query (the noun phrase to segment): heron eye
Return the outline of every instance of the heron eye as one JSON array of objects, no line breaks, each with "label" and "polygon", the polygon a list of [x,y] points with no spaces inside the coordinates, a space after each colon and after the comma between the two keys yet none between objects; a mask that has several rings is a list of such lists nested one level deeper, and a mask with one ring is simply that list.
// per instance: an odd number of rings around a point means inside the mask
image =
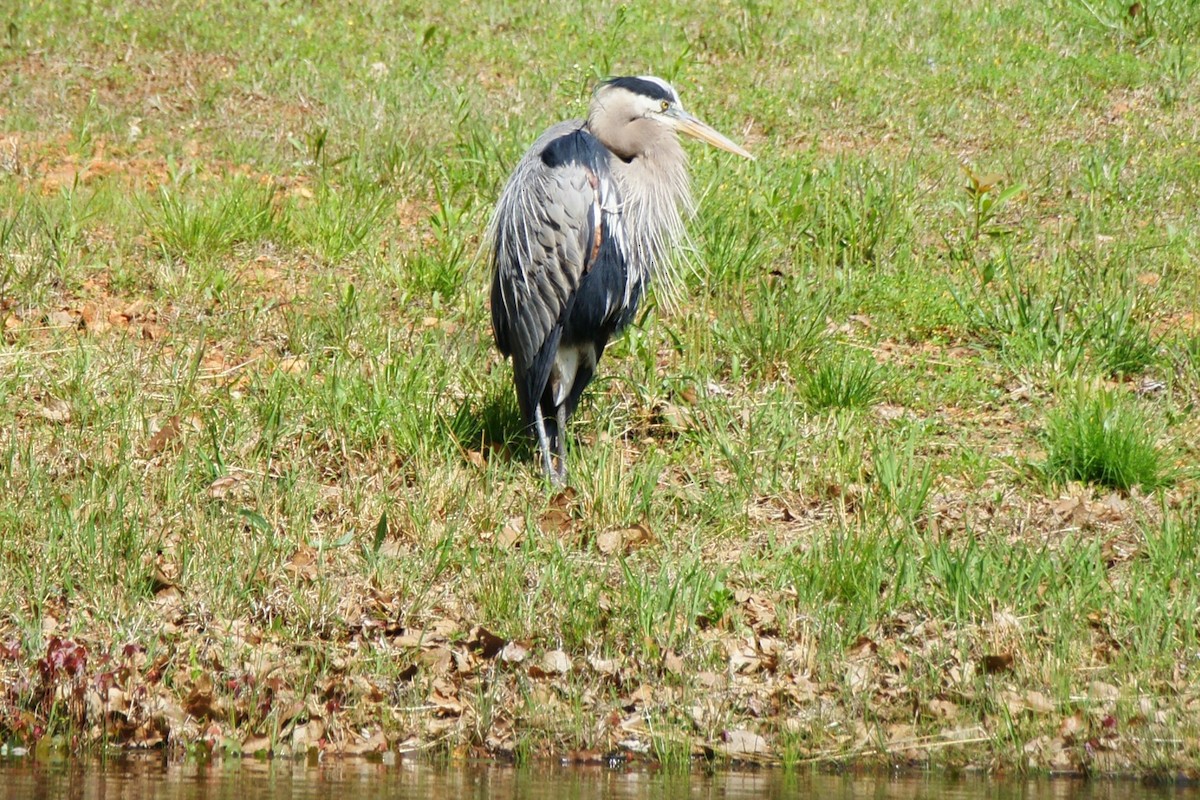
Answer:
[{"label": "heron eye", "polygon": [[664,100],[661,103],[661,111],[665,111],[669,109],[670,104],[668,101]]}]

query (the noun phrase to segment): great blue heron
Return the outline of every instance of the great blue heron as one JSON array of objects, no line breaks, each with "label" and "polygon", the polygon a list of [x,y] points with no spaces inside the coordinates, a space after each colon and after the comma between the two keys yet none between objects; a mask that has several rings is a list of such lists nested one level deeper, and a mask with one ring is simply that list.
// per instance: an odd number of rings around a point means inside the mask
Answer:
[{"label": "great blue heron", "polygon": [[525,423],[537,436],[543,468],[553,483],[566,482],[565,428],[610,338],[629,324],[653,275],[665,279],[671,253],[684,239],[683,215],[693,212],[685,154],[676,133],[688,134],[724,150],[752,159],[752,154],[685,111],[674,88],[659,77],[616,77],[597,86],[586,119],[555,124],[539,137],[516,166],[499,199],[491,227],[493,266],[491,310],[495,342],[502,353],[512,358],[516,393]]}]

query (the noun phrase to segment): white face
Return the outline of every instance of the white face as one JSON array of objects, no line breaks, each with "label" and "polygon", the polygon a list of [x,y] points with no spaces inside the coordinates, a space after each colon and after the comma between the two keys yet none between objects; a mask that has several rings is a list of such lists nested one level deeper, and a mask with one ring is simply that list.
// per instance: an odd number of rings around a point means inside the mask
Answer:
[{"label": "white face", "polygon": [[751,154],[709,126],[685,111],[674,88],[663,79],[652,76],[616,78],[603,85],[596,98],[604,106],[608,106],[606,100],[610,97],[616,102],[612,109],[620,114],[621,124],[635,122],[640,119],[653,120],[677,132],[698,139],[721,149],[751,159]]}]

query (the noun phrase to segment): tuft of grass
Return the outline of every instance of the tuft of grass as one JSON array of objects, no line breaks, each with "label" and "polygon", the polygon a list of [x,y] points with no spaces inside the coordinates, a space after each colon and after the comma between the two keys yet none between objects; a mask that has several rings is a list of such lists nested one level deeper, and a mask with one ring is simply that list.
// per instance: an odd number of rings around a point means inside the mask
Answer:
[{"label": "tuft of grass", "polygon": [[798,387],[800,395],[809,409],[815,411],[834,409],[866,408],[878,400],[882,387],[880,368],[873,360],[845,353],[837,357],[820,361],[816,368],[805,377]]},{"label": "tuft of grass", "polygon": [[1136,375],[1144,372],[1158,360],[1158,341],[1150,329],[1135,316],[1136,298],[1131,294],[1125,293],[1112,298],[1099,309],[1094,323],[1089,332],[1096,358],[1109,375]]},{"label": "tuft of grass", "polygon": [[1169,484],[1172,479],[1163,453],[1156,443],[1157,429],[1140,409],[1123,395],[1110,391],[1081,391],[1067,401],[1048,418],[1046,431],[1047,451],[1046,472],[1057,481],[1077,481],[1127,491],[1135,487],[1150,490]]},{"label": "tuft of grass", "polygon": [[823,298],[807,296],[798,289],[785,285],[773,285],[762,283],[749,296],[745,305],[739,308],[734,323],[720,332],[730,352],[730,366],[735,378],[740,378],[742,370],[767,379],[798,370],[820,349],[825,337],[825,317],[829,302]]},{"label": "tuft of grass", "polygon": [[347,190],[322,182],[311,204],[299,207],[293,213],[292,227],[298,240],[328,263],[337,263],[362,250],[366,250],[381,231],[381,224],[390,205],[388,196],[372,188],[356,186]]},{"label": "tuft of grass", "polygon": [[925,509],[935,478],[930,461],[917,457],[918,431],[912,427],[901,441],[887,438],[876,446],[873,454],[874,472],[887,510],[898,516],[909,526],[914,525]]},{"label": "tuft of grass", "polygon": [[162,186],[153,205],[142,209],[145,226],[168,255],[186,261],[213,261],[231,252],[236,245],[265,239],[280,228],[280,216],[273,203],[274,190],[242,177],[223,183],[217,192],[207,193],[192,190],[192,174],[184,173],[169,184]]}]

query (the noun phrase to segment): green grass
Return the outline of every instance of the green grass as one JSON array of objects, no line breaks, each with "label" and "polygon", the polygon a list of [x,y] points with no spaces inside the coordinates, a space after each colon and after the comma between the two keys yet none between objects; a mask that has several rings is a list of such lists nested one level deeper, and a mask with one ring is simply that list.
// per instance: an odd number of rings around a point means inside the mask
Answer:
[{"label": "green grass", "polygon": [[1073,480],[1126,491],[1135,487],[1149,491],[1172,482],[1165,455],[1158,446],[1158,432],[1142,412],[1127,399],[1111,392],[1081,393],[1069,398],[1047,418],[1047,472],[1055,479],[1067,481]]},{"label": "green grass", "polygon": [[862,408],[868,407],[878,399],[881,387],[878,366],[868,359],[847,354],[836,355],[828,354],[818,360],[811,373],[806,376],[799,386],[800,395],[810,408],[816,410]]},{"label": "green grass", "polygon": [[[531,758],[632,747],[680,769],[742,730],[764,736],[774,760],[1149,772],[1197,768],[1194,676],[1200,385],[1199,159],[1192,144],[1200,79],[1196,9],[1182,0],[1031,4],[819,2],[803,14],[775,0],[712,10],[677,1],[653,6],[310,4],[116,3],[29,3],[0,17],[0,494],[0,684],[0,736],[11,742],[153,744],[164,738],[197,752],[306,748],[297,730],[319,720],[329,750],[415,742],[425,752]],[[570,429],[571,492],[549,495],[518,419],[510,371],[491,344],[483,236],[497,193],[526,146],[552,121],[581,115],[597,77],[654,72],[674,81],[687,107],[755,152],[753,163],[689,142],[698,213],[676,303],[651,295],[631,330],[611,345]]]}]

